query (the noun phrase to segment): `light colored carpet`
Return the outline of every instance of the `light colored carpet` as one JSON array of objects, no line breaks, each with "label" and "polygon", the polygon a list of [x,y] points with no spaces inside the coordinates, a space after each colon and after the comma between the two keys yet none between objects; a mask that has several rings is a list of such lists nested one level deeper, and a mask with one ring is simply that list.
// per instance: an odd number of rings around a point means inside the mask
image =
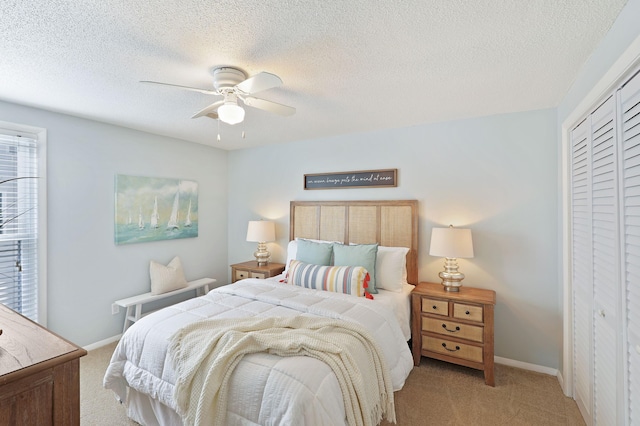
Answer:
[{"label": "light colored carpet", "polygon": [[86,356],[80,358],[80,404],[81,426],[96,426],[138,425],[127,417],[125,407],[115,399],[115,394],[110,390],[104,389],[102,385],[104,375],[117,342],[88,352]]},{"label": "light colored carpet", "polygon": [[[585,425],[574,401],[564,396],[555,377],[497,364],[495,370],[496,388],[485,386],[482,372],[430,359],[423,358],[420,367],[413,369],[403,389],[395,394],[396,412],[399,426],[443,425],[458,426],[494,426]],[[89,352],[81,361],[81,425],[96,426],[137,425],[126,417],[125,408],[115,400],[113,392],[102,388],[102,378],[115,347],[114,343]],[[382,426],[390,426],[384,421]]]}]

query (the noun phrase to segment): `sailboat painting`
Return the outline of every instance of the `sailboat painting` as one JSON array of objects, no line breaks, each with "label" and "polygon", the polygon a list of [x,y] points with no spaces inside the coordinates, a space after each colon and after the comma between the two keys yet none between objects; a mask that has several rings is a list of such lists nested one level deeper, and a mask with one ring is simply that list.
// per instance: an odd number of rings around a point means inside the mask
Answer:
[{"label": "sailboat painting", "polygon": [[[115,211],[114,236],[116,245],[157,241],[171,239],[198,237],[198,183],[190,180],[122,175],[116,175],[115,182]],[[138,222],[132,220],[130,212],[138,212]]]}]

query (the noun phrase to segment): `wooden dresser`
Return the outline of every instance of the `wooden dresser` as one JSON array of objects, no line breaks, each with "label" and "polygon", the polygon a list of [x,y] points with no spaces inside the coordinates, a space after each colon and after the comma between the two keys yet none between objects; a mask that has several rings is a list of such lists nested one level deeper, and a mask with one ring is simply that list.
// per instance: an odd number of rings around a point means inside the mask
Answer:
[{"label": "wooden dresser", "polygon": [[285,265],[280,263],[275,263],[269,262],[267,265],[259,266],[257,261],[249,261],[231,265],[232,273],[232,283],[247,278],[251,278],[264,279],[273,277],[282,273],[285,269]]},{"label": "wooden dresser", "polygon": [[0,328],[3,332],[0,336],[0,426],[11,425],[60,425],[69,426],[80,424],[79,358],[87,354],[85,350],[52,333],[43,327],[0,304]]},{"label": "wooden dresser", "polygon": [[496,302],[495,291],[462,286],[459,292],[446,292],[441,284],[431,283],[421,283],[412,291],[412,351],[415,365],[419,366],[421,355],[477,369],[484,371],[485,384],[495,386],[494,375],[494,306]]}]

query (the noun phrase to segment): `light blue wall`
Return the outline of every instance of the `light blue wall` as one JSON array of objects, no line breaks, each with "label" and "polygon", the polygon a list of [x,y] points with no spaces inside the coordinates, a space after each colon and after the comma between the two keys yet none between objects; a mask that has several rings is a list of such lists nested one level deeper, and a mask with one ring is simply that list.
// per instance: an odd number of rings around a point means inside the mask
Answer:
[{"label": "light blue wall", "polygon": [[[278,241],[269,245],[275,260],[284,262],[288,231],[289,200],[414,199],[419,200],[420,228],[419,279],[425,281],[437,280],[437,273],[443,269],[443,260],[428,255],[431,227],[451,224],[472,228],[476,258],[459,260],[461,270],[466,274],[465,285],[494,289],[497,293],[495,339],[498,356],[554,368],[559,366],[562,334],[561,308],[558,297],[557,203],[556,110],[541,110],[330,138],[235,151],[229,153],[229,262],[251,260],[255,244],[245,242],[247,222],[261,217],[276,220]],[[395,188],[304,191],[303,174],[308,173],[333,172],[397,167],[399,185]]]},{"label": "light blue wall", "polygon": [[584,98],[634,40],[640,35],[640,0],[629,0],[606,35],[584,65],[567,94],[562,100],[558,107],[558,121],[560,125]]},{"label": "light blue wall", "polygon": [[[46,180],[48,195],[48,310],[47,321],[49,329],[80,345],[92,344],[122,333],[124,312],[111,316],[111,305],[115,300],[149,291],[149,260],[168,263],[176,254],[181,257],[187,280],[208,276],[224,282],[227,275],[227,153],[222,150],[74,117],[8,103],[0,102],[0,120],[47,129],[48,141],[48,171]],[[199,187],[199,236],[195,238],[118,246],[114,245],[114,178],[116,174],[180,178],[198,181]]]},{"label": "light blue wall", "polygon": [[[217,149],[0,101],[0,120],[48,129],[48,325],[52,330],[83,346],[119,334],[124,314],[110,315],[112,301],[149,290],[148,261],[168,262],[176,253],[182,257],[188,279],[211,275],[221,283],[230,279],[229,263],[250,260],[256,244],[245,242],[247,221],[261,217],[277,220],[278,242],[269,245],[276,260],[284,261],[288,230],[289,201],[321,199],[418,199],[420,203],[420,280],[436,280],[443,261],[427,255],[431,227],[452,224],[472,228],[477,257],[458,261],[466,277],[465,284],[497,290],[496,352],[498,356],[555,368],[561,365],[562,340],[559,226],[560,206],[558,175],[560,169],[559,126],[639,32],[640,0],[630,0],[557,109],[503,115],[264,147],[227,153]],[[200,212],[210,219],[201,221],[199,238],[122,246],[113,244],[113,178],[117,174],[185,178],[199,181]],[[302,186],[304,173],[357,170],[380,168],[399,168],[398,188],[303,191]]]}]

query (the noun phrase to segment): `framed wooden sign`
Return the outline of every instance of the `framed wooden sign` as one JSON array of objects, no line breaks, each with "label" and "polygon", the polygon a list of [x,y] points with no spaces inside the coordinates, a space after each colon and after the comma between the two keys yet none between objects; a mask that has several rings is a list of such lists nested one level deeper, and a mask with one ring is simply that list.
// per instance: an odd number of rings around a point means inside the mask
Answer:
[{"label": "framed wooden sign", "polygon": [[397,187],[397,169],[386,169],[382,170],[370,170],[332,173],[304,174],[304,190],[326,189],[349,188],[380,187]]}]

